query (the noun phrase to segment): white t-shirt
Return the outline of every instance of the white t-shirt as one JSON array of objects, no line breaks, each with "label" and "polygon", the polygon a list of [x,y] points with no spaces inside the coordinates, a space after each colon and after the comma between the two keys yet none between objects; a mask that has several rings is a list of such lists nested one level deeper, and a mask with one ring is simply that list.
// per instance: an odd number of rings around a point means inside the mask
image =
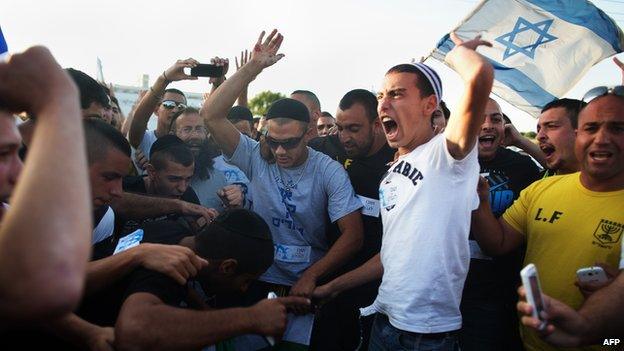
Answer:
[{"label": "white t-shirt", "polygon": [[92,235],[92,246],[99,242],[113,235],[113,233],[115,226],[115,215],[113,209],[109,206],[106,212],[97,225],[93,230]]},{"label": "white t-shirt", "polygon": [[459,309],[463,287],[470,261],[470,252],[468,240],[472,210],[476,209],[479,203],[476,191],[479,173],[476,145],[463,160],[456,160],[449,154],[445,135],[439,135],[398,159],[390,168],[380,185],[380,203],[383,226],[381,261],[384,268],[382,282],[376,299],[372,306],[373,310],[387,315],[391,324],[401,330],[420,333],[437,333],[461,329],[461,314]]}]

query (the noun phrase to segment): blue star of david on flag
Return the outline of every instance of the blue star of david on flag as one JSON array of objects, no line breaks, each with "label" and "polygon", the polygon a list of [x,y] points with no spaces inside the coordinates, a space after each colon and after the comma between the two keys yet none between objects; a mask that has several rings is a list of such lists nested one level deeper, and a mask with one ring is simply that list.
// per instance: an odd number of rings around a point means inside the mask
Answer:
[{"label": "blue star of david on flag", "polygon": [[0,55],[1,55],[7,52],[8,50],[7,44],[4,38],[1,28],[0,29]]},{"label": "blue star of david on flag", "polygon": [[[559,39],[552,35],[548,34],[548,31],[553,22],[552,19],[534,23],[532,23],[521,17],[519,17],[512,31],[496,38],[496,41],[506,46],[507,48],[504,53],[503,60],[504,60],[518,53],[522,53],[534,60],[535,50],[541,45]],[[521,46],[514,43],[517,35],[521,33],[530,30],[536,32],[539,36],[535,43],[529,45]]]}]

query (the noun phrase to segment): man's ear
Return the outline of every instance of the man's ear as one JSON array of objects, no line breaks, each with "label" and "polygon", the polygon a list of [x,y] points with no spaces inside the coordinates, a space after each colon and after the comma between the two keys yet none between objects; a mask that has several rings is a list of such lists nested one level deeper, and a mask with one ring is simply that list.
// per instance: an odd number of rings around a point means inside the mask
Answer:
[{"label": "man's ear", "polygon": [[147,163],[146,168],[147,173],[150,178],[153,179],[154,179],[155,175],[156,175],[156,171],[154,167],[151,163]]},{"label": "man's ear", "polygon": [[435,111],[437,107],[437,98],[435,94],[431,94],[433,95],[428,96],[424,101],[423,111],[426,116],[432,116],[433,112],[435,112]]},{"label": "man's ear", "polygon": [[236,259],[225,259],[220,263],[219,268],[219,273],[227,276],[231,276],[235,274],[237,270],[238,263]]}]

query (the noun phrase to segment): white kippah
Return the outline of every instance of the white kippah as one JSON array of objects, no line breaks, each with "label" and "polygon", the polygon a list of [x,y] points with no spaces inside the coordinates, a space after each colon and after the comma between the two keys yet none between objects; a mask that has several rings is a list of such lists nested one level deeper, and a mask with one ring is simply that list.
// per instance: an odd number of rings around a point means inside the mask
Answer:
[{"label": "white kippah", "polygon": [[439,105],[442,99],[442,85],[441,80],[439,76],[434,69],[427,65],[423,63],[412,63],[412,65],[416,67],[421,73],[423,73],[430,83],[433,88],[435,94],[437,99],[437,104]]}]

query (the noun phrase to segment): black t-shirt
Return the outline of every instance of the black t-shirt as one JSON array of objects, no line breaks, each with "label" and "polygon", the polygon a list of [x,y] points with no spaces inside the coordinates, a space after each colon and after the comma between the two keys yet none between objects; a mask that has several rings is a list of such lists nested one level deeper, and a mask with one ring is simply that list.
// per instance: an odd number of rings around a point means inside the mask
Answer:
[{"label": "black t-shirt", "polygon": [[[490,173],[487,177],[490,187],[490,204],[492,211],[498,219],[519,195],[522,190],[532,183],[540,178],[540,170],[530,157],[521,154],[505,148],[499,148],[494,159],[489,161],[479,160],[481,173]],[[521,268],[523,249],[519,249],[509,254],[488,260],[471,258],[470,266],[463,293],[463,300],[514,299],[516,286],[519,279],[519,272]],[[470,233],[470,240],[474,240],[474,234]]]},{"label": "black t-shirt", "polygon": [[[94,245],[93,250],[92,260],[98,260],[112,255],[120,239],[126,235],[140,228],[144,231],[142,243],[178,244],[183,237],[191,235],[192,231],[185,218],[176,214],[141,220],[126,220],[120,216],[116,215],[116,234]],[[129,275],[101,290],[85,296],[78,310],[77,314],[83,318],[98,325],[113,326],[115,322],[129,283],[133,280]],[[124,191],[137,193],[146,194],[145,183],[143,177],[127,177],[124,181]],[[194,191],[190,188],[182,195],[182,200],[198,204],[199,201]]]},{"label": "black t-shirt", "polygon": [[344,159],[346,158],[346,153],[337,135],[330,135],[325,137],[317,137],[312,139],[308,142],[308,146],[312,148],[317,151],[321,152],[327,155],[331,158],[335,160]]},{"label": "black t-shirt", "polygon": [[[121,218],[117,225],[123,224],[120,230],[121,236],[131,233],[140,228],[144,230],[144,237],[143,242],[170,244],[178,243],[182,237],[190,235],[192,232],[188,223],[185,217],[178,214],[170,214],[160,217],[141,220],[129,220]],[[123,186],[124,191],[134,193],[147,195],[144,177],[140,176],[134,177],[124,177]],[[199,200],[194,190],[189,186],[180,199],[189,203],[199,204]]]},{"label": "black t-shirt", "polygon": [[166,304],[171,306],[178,307],[187,304],[188,296],[188,289],[187,285],[181,285],[171,278],[159,272],[143,268],[137,268],[129,277],[129,283],[125,293],[124,299],[135,293],[145,292],[156,296]]},{"label": "black t-shirt", "polygon": [[[356,194],[360,196],[379,201],[379,185],[388,168],[388,164],[393,160],[396,151],[386,144],[376,153],[372,156],[354,159],[348,158],[336,134],[328,136],[312,139],[308,145],[338,161],[346,170]],[[382,233],[382,222],[379,212],[376,216],[362,215],[364,230],[364,241],[361,249],[337,274],[343,273],[358,267],[380,252]],[[354,301],[359,307],[369,305],[374,300],[380,281],[366,285],[354,291]],[[328,226],[328,235],[333,242],[340,233],[336,225]]]}]

